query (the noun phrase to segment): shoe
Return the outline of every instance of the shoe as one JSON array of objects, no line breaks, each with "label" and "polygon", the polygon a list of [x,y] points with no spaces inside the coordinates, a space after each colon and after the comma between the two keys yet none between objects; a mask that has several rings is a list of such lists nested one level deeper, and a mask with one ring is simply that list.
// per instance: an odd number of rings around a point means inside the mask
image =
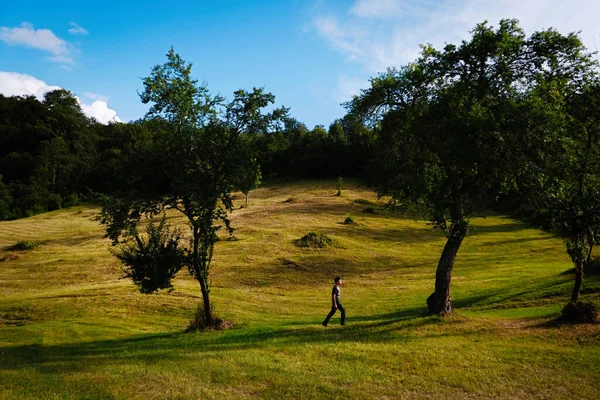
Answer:
[{"label": "shoe", "polygon": [[345,326],[347,324],[343,323],[342,322],[341,326]]},{"label": "shoe", "polygon": [[327,327],[327,324],[323,322],[322,325],[325,327]]}]

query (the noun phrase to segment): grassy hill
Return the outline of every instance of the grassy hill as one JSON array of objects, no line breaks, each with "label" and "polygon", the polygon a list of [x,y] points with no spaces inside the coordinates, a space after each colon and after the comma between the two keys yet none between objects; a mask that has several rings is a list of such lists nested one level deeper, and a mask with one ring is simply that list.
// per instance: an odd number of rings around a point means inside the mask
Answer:
[{"label": "grassy hill", "polygon": [[[232,330],[182,334],[201,300],[198,285],[183,270],[176,279],[174,292],[142,296],[122,274],[120,265],[109,251],[109,241],[102,238],[104,229],[92,220],[97,208],[79,207],[0,224],[0,398],[220,399],[225,398],[390,398],[565,398],[600,398],[600,325],[563,326],[554,322],[568,298],[574,280],[562,240],[500,214],[471,220],[476,230],[466,239],[454,265],[452,295],[455,315],[444,318],[426,315],[425,299],[433,290],[436,263],[444,243],[443,235],[420,220],[379,210],[375,194],[352,185],[337,198],[334,182],[271,184],[251,193],[250,206],[232,213],[236,239],[218,242],[211,272],[212,297],[217,315],[233,322]],[[333,276],[343,276],[342,298],[348,314],[348,326],[340,327],[337,315],[326,329],[320,325],[329,308]],[[338,246],[320,250],[301,249],[293,243],[309,231],[322,232],[336,240]],[[600,299],[600,277],[588,276],[582,299]],[[10,248],[20,241],[35,241],[39,246],[24,252]],[[362,211],[368,206],[376,209],[375,215]],[[342,224],[351,214],[356,224]],[[174,213],[170,222],[184,224]]]}]

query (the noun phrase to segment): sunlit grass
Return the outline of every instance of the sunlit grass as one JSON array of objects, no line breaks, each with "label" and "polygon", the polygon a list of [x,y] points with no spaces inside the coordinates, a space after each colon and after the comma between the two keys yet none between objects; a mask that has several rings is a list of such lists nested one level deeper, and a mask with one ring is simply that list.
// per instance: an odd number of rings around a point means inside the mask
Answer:
[{"label": "sunlit grass", "polygon": [[[122,279],[121,267],[111,254],[101,226],[92,220],[97,208],[79,207],[0,224],[0,370],[0,398],[337,398],[600,398],[600,327],[596,325],[571,326],[554,323],[572,288],[571,265],[561,240],[508,217],[494,214],[472,220],[475,230],[465,241],[456,260],[451,294],[456,314],[445,319],[426,315],[425,299],[433,289],[436,262],[444,243],[443,235],[422,221],[381,210],[374,193],[346,182],[340,198],[334,182],[271,183],[251,193],[249,206],[231,214],[237,240],[218,241],[211,273],[212,298],[217,316],[234,322],[231,330],[182,335],[201,299],[198,284],[182,271],[175,280],[173,293],[140,295],[129,281]],[[331,282],[335,275],[343,276],[342,298],[348,313],[348,326],[340,327],[337,315],[325,329],[320,324],[329,309]],[[321,232],[336,241],[336,246],[318,250],[297,247],[295,242],[310,231]],[[595,275],[587,279],[583,299],[599,299],[600,283]],[[24,252],[7,249],[27,240],[40,245]],[[181,217],[172,213],[170,223],[185,224]],[[364,213],[365,204],[378,209],[376,214]],[[348,225],[342,222],[351,214],[355,223]],[[236,208],[244,202],[240,194]]]}]

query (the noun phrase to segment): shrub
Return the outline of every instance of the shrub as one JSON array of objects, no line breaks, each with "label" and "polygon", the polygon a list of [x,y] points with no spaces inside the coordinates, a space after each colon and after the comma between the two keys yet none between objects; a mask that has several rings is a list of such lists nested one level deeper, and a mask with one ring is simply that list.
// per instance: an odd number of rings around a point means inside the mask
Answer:
[{"label": "shrub", "polygon": [[375,208],[371,207],[368,207],[362,210],[365,213],[370,214],[374,214],[376,213]]},{"label": "shrub", "polygon": [[172,289],[171,281],[174,276],[185,264],[185,251],[178,246],[182,236],[179,231],[170,231],[166,224],[166,219],[164,216],[158,226],[150,222],[147,227],[147,241],[140,237],[136,232],[132,240],[113,253],[125,266],[125,277],[132,279],[142,293],[152,293],[160,289]]},{"label": "shrub", "polygon": [[344,219],[344,224],[354,224],[354,220],[353,220],[352,216],[347,216],[345,220]]},{"label": "shrub", "polygon": [[315,232],[310,232],[297,241],[298,246],[302,247],[317,248],[323,248],[334,245],[335,241],[324,234],[319,234]]},{"label": "shrub", "polygon": [[341,191],[343,187],[343,177],[341,176],[339,176],[336,182],[337,192],[336,196],[341,196]]},{"label": "shrub", "polygon": [[592,323],[598,320],[598,306],[592,302],[587,302],[579,301],[577,302],[570,302],[566,304],[562,311],[562,315],[565,320],[573,322],[584,323]]},{"label": "shrub", "polygon": [[13,251],[24,251],[31,250],[40,246],[40,243],[36,241],[20,241],[18,242],[12,246],[11,246],[6,250]]},{"label": "shrub", "polygon": [[79,205],[81,201],[79,197],[76,193],[71,193],[70,195],[64,198],[63,203],[63,207],[71,207]]}]

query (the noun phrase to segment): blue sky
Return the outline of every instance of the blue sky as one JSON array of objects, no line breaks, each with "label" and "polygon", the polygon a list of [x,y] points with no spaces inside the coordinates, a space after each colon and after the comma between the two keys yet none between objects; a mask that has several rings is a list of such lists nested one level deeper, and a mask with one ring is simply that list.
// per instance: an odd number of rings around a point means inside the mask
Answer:
[{"label": "blue sky", "polygon": [[368,78],[390,66],[399,66],[415,58],[421,43],[431,43],[437,46],[467,38],[469,29],[486,18],[494,25],[500,18],[513,17],[519,18],[527,32],[552,26],[564,33],[581,30],[584,41],[592,50],[600,43],[600,28],[595,20],[600,13],[600,2],[588,0],[559,1],[525,0],[354,0],[350,1],[318,0],[247,1],[231,0],[226,2],[192,1],[85,2],[61,1],[56,4],[38,1],[4,3],[0,15],[0,92],[6,95],[31,94],[40,96],[48,88],[62,87],[73,91],[79,98],[85,112],[103,122],[113,118],[125,121],[142,117],[148,108],[139,101],[137,93],[141,88],[141,77],[147,76],[152,66],[165,60],[165,54],[171,46],[186,60],[194,63],[193,76],[207,82],[210,91],[230,97],[235,89],[262,86],[276,95],[277,104],[291,107],[291,114],[311,127],[317,124],[327,125],[345,114],[340,102],[347,100],[368,84]]}]

